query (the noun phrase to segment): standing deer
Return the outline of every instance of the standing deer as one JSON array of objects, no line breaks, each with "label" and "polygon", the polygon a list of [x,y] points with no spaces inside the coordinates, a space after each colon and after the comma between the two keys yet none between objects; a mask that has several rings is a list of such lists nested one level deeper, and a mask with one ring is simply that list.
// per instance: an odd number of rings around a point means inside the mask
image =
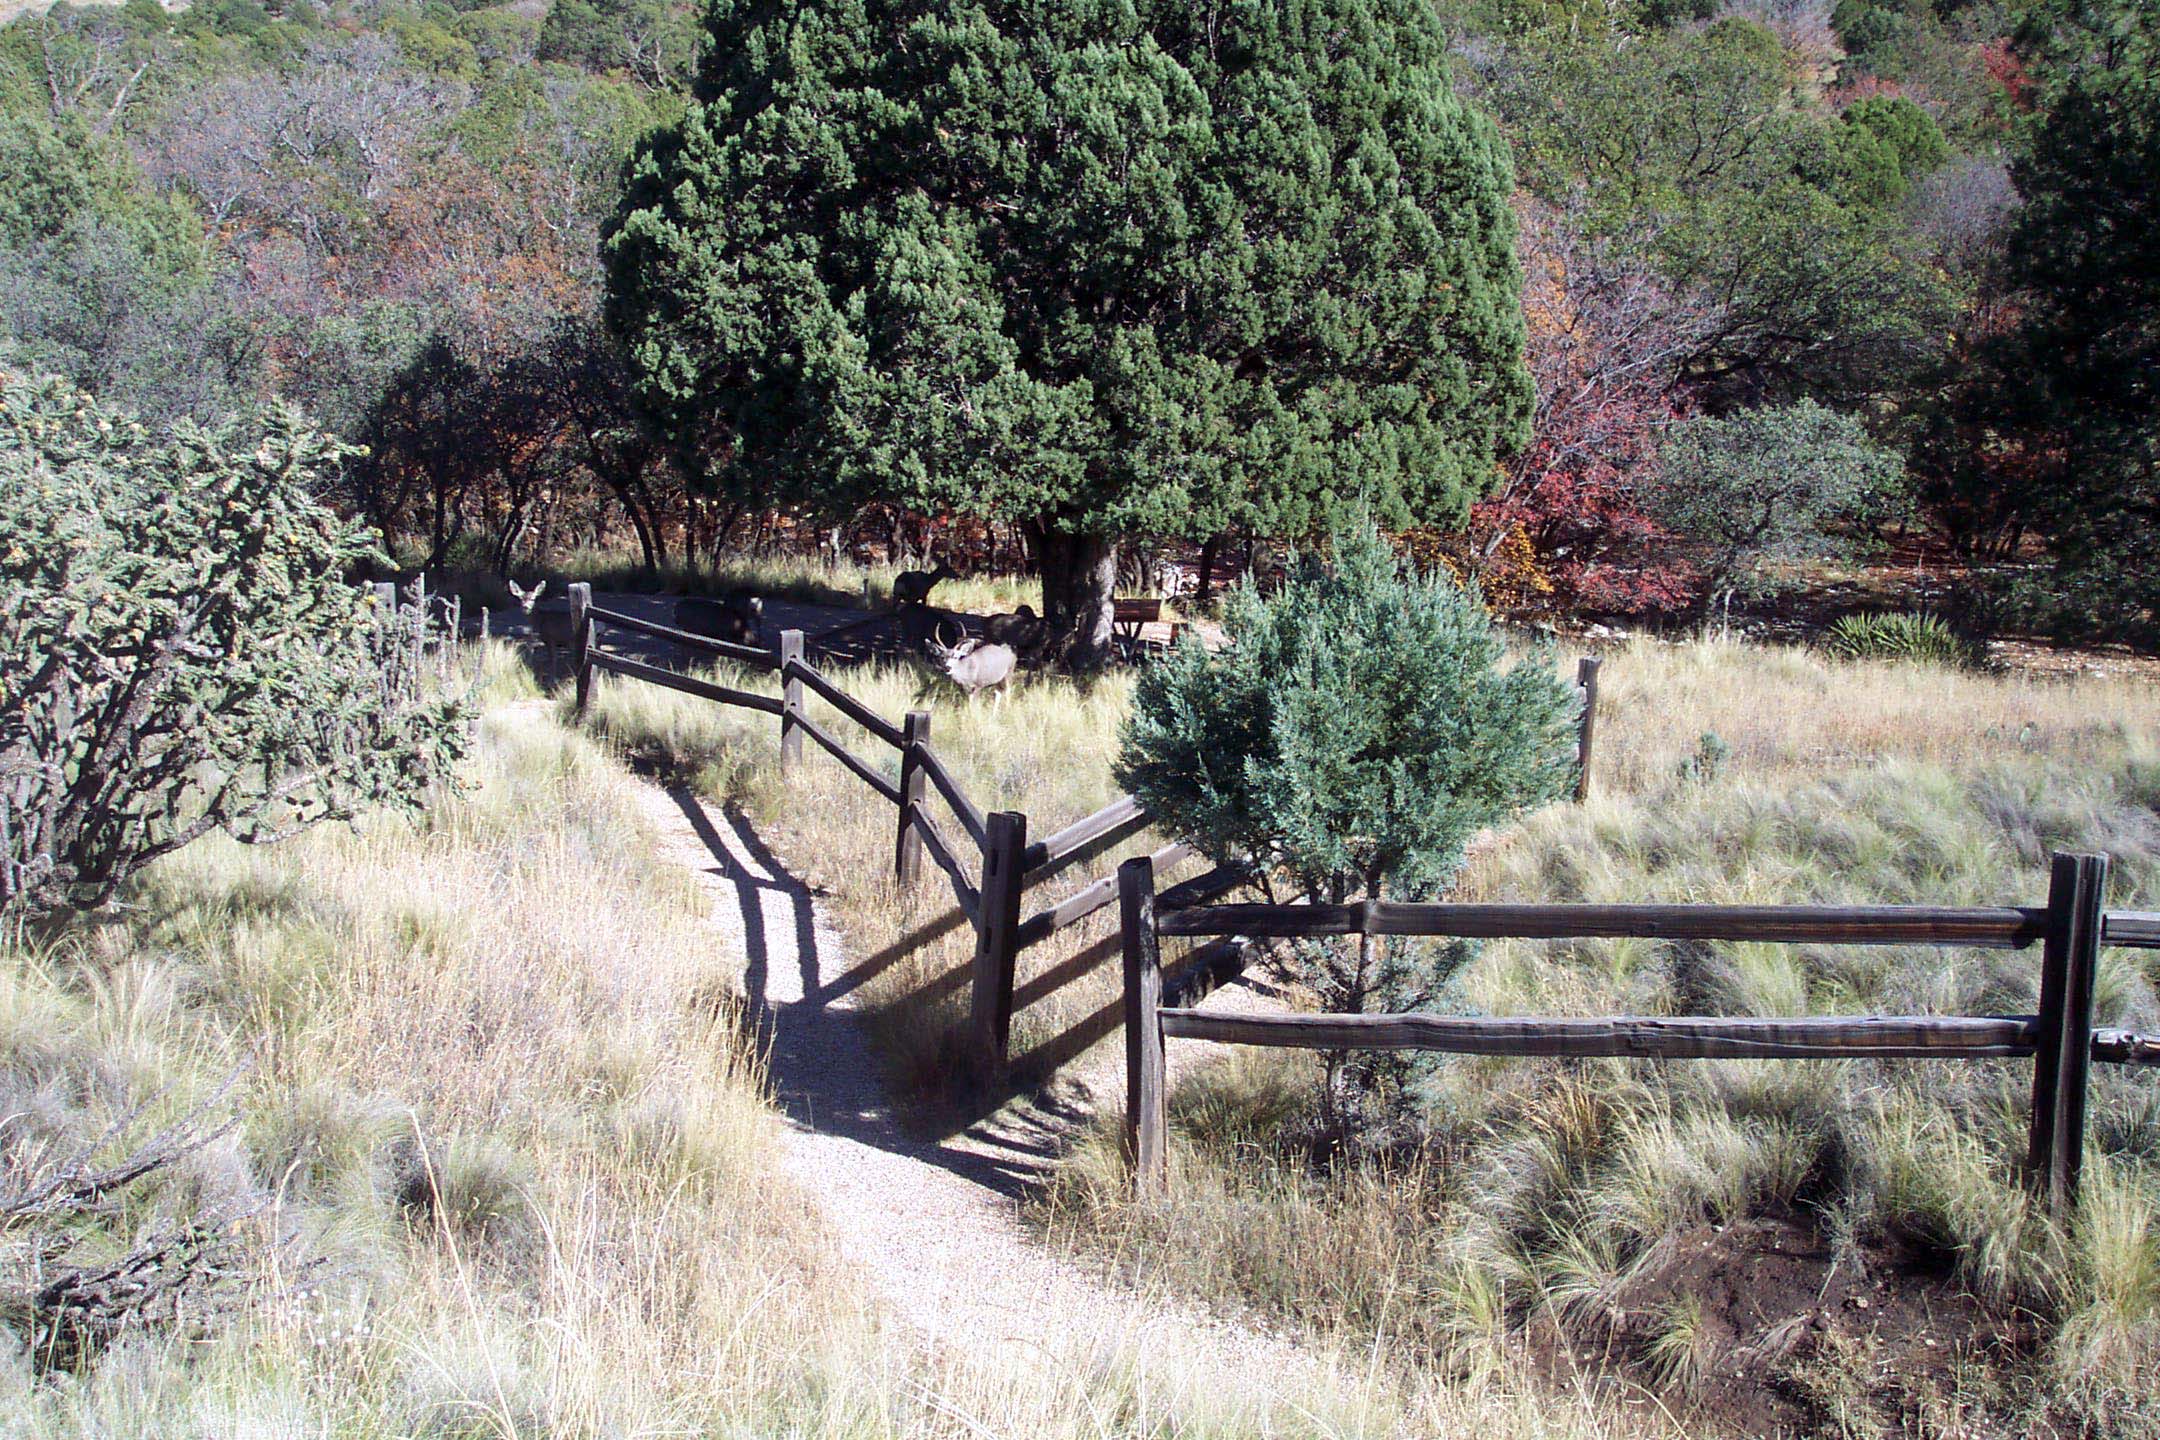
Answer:
[{"label": "standing deer", "polygon": [[1017,655],[1009,645],[987,643],[970,639],[948,647],[933,640],[928,647],[929,653],[945,676],[971,696],[986,688],[996,689],[1002,699],[1004,686],[1011,676],[1017,664]]},{"label": "standing deer", "polygon": [[943,581],[959,578],[959,573],[941,561],[933,571],[906,571],[896,577],[892,589],[892,597],[896,606],[905,608],[924,604],[932,590]]},{"label": "standing deer", "polygon": [[559,676],[560,655],[571,646],[570,614],[567,600],[540,607],[538,603],[547,587],[543,579],[527,590],[506,579],[509,590],[516,600],[530,634],[538,638],[546,652],[548,661],[548,682],[552,684]]}]

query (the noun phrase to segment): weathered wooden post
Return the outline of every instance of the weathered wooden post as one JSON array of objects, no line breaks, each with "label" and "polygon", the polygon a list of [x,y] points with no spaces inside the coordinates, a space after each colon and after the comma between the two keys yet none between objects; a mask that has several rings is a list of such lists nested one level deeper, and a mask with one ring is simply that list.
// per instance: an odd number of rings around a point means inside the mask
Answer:
[{"label": "weathered wooden post", "polygon": [[1575,798],[1579,802],[1587,799],[1591,791],[1591,770],[1598,699],[1598,683],[1602,660],[1596,656],[1582,656],[1578,664],[1577,683],[1582,695],[1582,708],[1579,720],[1578,753],[1578,775]]},{"label": "weathered wooden post", "polygon": [[1138,856],[1121,864],[1119,871],[1123,956],[1123,986],[1127,1085],[1124,1140],[1137,1194],[1158,1196],[1167,1184],[1164,1048],[1160,1017],[1162,985],[1158,939],[1155,928],[1155,886],[1152,859]]},{"label": "weathered wooden post", "polygon": [[589,582],[575,582],[568,586],[569,608],[569,648],[574,687],[574,713],[580,717],[584,714],[588,704],[591,672],[589,654],[591,627],[591,588]]},{"label": "weathered wooden post", "polygon": [[791,671],[802,663],[804,648],[802,630],[786,630],[781,632],[778,654],[783,685],[783,706],[781,736],[781,768],[784,773],[792,770],[801,759],[802,736],[799,724],[804,714],[803,685]]},{"label": "weathered wooden post", "polygon": [[920,748],[930,742],[931,712],[918,710],[908,712],[904,718],[899,788],[900,792],[895,850],[895,878],[902,886],[912,886],[918,879],[921,867],[921,837],[913,821],[914,807],[920,803],[925,793],[926,778],[919,758]]},{"label": "weathered wooden post", "polygon": [[375,604],[378,608],[380,617],[387,621],[395,617],[397,606],[397,588],[394,582],[375,582],[371,588]]},{"label": "weathered wooden post", "polygon": [[970,1036],[978,1086],[987,1089],[999,1082],[1007,1059],[1017,950],[1016,942],[1023,888],[1027,817],[1019,812],[994,812],[987,817],[980,892],[981,909],[972,975]]},{"label": "weathered wooden post", "polygon": [[2109,861],[2104,855],[2057,853],[2053,858],[2040,992],[2035,1076],[2028,1161],[2028,1180],[2058,1219],[2067,1219],[2076,1202],[2082,1168],[2093,1029],[2094,993]]}]

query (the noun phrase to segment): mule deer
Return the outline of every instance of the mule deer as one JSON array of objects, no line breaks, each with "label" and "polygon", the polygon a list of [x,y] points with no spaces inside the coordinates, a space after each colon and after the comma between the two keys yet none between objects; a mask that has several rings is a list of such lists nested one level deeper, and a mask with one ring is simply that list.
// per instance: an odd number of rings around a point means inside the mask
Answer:
[{"label": "mule deer", "polygon": [[761,597],[743,592],[735,592],[717,600],[693,597],[677,601],[673,611],[676,628],[721,641],[752,646],[759,646],[763,603]]},{"label": "mule deer", "polygon": [[922,605],[936,586],[944,581],[959,578],[959,573],[941,561],[933,571],[906,571],[897,576],[892,587],[892,597],[896,606],[907,607]]},{"label": "mule deer", "polygon": [[549,683],[558,678],[560,657],[572,644],[568,599],[542,607],[538,603],[546,589],[547,581],[539,581],[528,590],[506,579],[509,590],[517,601],[529,634],[538,638],[547,653]]},{"label": "mule deer", "polygon": [[955,645],[948,646],[932,641],[927,649],[944,675],[971,696],[986,688],[1002,690],[1017,665],[1017,655],[1009,645],[964,640]]}]

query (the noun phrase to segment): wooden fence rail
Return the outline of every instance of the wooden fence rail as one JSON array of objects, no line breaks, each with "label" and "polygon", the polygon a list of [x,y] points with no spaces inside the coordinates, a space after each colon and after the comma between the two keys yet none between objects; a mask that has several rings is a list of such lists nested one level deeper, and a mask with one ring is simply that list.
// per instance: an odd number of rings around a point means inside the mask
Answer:
[{"label": "wooden fence rail", "polygon": [[[1657,1059],[2034,1059],[2035,1075],[2026,1175],[2058,1216],[2076,1203],[2086,1131],[2087,1085],[2092,1062],[2160,1064],[2160,1038],[2092,1027],[2098,951],[2106,944],[2160,948],[2160,915],[2103,910],[2108,859],[2097,855],[2057,854],[2046,907],[1417,904],[1202,906],[1186,895],[1158,897],[1150,858],[1128,859],[1118,871],[1124,956],[1127,1079],[1126,1144],[1139,1190],[1155,1194],[1168,1182],[1163,1047],[1167,1039],[1319,1049],[1403,1049],[1520,1057],[1615,1057]],[[1273,937],[1353,934],[1546,939],[1638,937],[1802,943],[2042,949],[2039,1014],[2002,1017],[1472,1017],[1342,1014],[1231,1015],[1163,1004],[1159,936]]]},{"label": "wooden fence rail", "polygon": [[735,689],[634,660],[598,651],[587,651],[584,670],[596,670],[638,680],[721,703],[775,715],[782,714],[782,702],[772,697]]},{"label": "wooden fence rail", "polygon": [[[1027,817],[1016,812],[987,813],[969,797],[930,743],[931,715],[914,710],[896,726],[810,664],[802,631],[782,631],[775,651],[712,639],[592,604],[589,584],[570,585],[571,659],[578,713],[587,709],[592,672],[608,673],[779,718],[782,770],[798,765],[804,735],[895,810],[894,876],[903,887],[919,883],[925,853],[945,876],[959,909],[976,932],[968,1031],[971,1066],[978,1084],[996,1084],[1007,1060],[1018,954],[1109,906],[1117,897],[1115,876],[1099,880],[1023,919],[1025,892],[1149,827],[1149,818],[1129,795],[1031,845]],[[608,627],[650,637],[779,676],[780,697],[750,692],[609,652],[594,642]],[[898,778],[891,778],[808,712],[809,695],[825,703],[869,736],[897,752]],[[1192,881],[1191,902],[1214,898],[1239,881],[1236,873],[1217,871]],[[931,792],[943,803],[974,853],[967,856],[931,815]],[[1168,867],[1189,853],[1173,845],[1155,853],[1155,863]]]},{"label": "wooden fence rail", "polygon": [[[650,637],[666,640],[683,648],[732,660],[747,667],[770,670],[779,668],[774,654],[758,647],[720,640],[615,611],[590,605],[590,585],[581,583],[571,586],[573,610],[578,606],[577,593],[583,592],[585,613],[590,620]],[[573,620],[573,630],[578,628]]]},{"label": "wooden fence rail", "polygon": [[2045,909],[1902,906],[1860,907],[1673,905],[1408,904],[1369,902],[1343,905],[1231,905],[1165,911],[1158,921],[1161,934],[1299,937],[1352,934],[1536,939],[1641,938],[1881,945],[1924,945],[2013,949],[2027,947],[2044,936],[2049,913]]}]

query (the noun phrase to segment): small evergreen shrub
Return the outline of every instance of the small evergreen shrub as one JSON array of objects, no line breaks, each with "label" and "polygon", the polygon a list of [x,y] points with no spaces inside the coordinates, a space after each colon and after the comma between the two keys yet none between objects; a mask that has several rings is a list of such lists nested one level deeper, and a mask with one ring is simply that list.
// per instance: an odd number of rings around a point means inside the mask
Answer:
[{"label": "small evergreen shrub", "polygon": [[[1444,576],[1421,578],[1369,525],[1339,534],[1331,563],[1306,557],[1272,595],[1242,585],[1227,599],[1227,647],[1213,655],[1190,641],[1140,676],[1123,738],[1117,776],[1168,829],[1222,863],[1252,863],[1267,894],[1408,899],[1429,897],[1453,880],[1470,837],[1524,809],[1567,793],[1573,781],[1574,694],[1540,658],[1506,666],[1503,643],[1478,596]],[[1391,986],[1370,968],[1329,969],[1308,976],[1324,1004],[1354,1011]]]},{"label": "small evergreen shrub", "polygon": [[1712,783],[1718,778],[1731,754],[1731,745],[1715,731],[1704,731],[1699,737],[1696,751],[1681,763],[1678,769],[1679,779],[1689,783]]},{"label": "small evergreen shrub", "polygon": [[[1367,523],[1337,533],[1331,563],[1308,556],[1271,595],[1246,584],[1232,592],[1225,610],[1226,648],[1212,654],[1190,640],[1139,678],[1122,742],[1117,777],[1173,833],[1220,863],[1249,863],[1271,900],[1303,893],[1323,900],[1428,898],[1450,884],[1474,834],[1572,790],[1577,700],[1543,655],[1511,666],[1481,599],[1446,576],[1422,577]],[[1357,941],[1309,940],[1292,947],[1295,976],[1331,1012],[1426,1009],[1471,953],[1460,943]],[[1330,1132],[1353,1126],[1367,1094],[1408,1074],[1399,1062],[1347,1052],[1325,1055],[1321,1121]]]},{"label": "small evergreen shrub", "polygon": [[1901,660],[1962,667],[1978,666],[1983,657],[1978,648],[1937,615],[1914,612],[1879,612],[1843,616],[1832,626],[1826,647],[1839,657],[1856,660]]}]

